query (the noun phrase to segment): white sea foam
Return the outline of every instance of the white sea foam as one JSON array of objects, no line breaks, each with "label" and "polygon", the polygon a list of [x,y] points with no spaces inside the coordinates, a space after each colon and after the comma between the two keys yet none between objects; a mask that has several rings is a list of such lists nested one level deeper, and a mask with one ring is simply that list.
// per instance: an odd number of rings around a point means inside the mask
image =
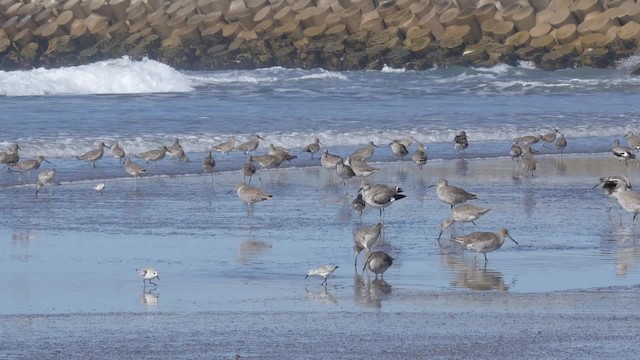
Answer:
[{"label": "white sea foam", "polygon": [[390,67],[386,64],[385,63],[383,67],[381,70],[382,73],[402,73],[406,72],[406,69],[404,68],[394,68]]},{"label": "white sea foam", "polygon": [[11,96],[71,95],[111,94],[152,93],[177,92],[189,92],[194,89],[193,82],[180,72],[168,66],[153,60],[147,59],[135,61],[123,56],[123,58],[97,62],[92,64],[70,67],[51,69],[40,68],[31,70],[19,71],[0,72],[0,95]]},{"label": "white sea foam", "polygon": [[534,62],[533,61],[529,61],[519,60],[518,63],[518,67],[524,69],[532,70],[536,70],[537,68]]},{"label": "white sea foam", "polygon": [[320,68],[319,72],[312,73],[307,75],[299,76],[301,77],[294,78],[291,80],[299,80],[320,79],[331,79],[344,80],[348,80],[348,78],[343,74],[339,72],[325,70]]}]

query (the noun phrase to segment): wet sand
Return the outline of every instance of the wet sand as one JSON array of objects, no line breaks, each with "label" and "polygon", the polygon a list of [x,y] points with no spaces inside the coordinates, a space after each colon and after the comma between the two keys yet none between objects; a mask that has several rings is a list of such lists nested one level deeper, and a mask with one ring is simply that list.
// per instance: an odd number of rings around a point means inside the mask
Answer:
[{"label": "wet sand", "polygon": [[[275,195],[273,200],[256,206],[254,219],[247,219],[246,207],[229,191],[242,176],[236,172],[217,173],[214,186],[204,185],[202,176],[145,178],[137,192],[130,180],[109,180],[104,196],[94,194],[89,182],[65,184],[53,188],[53,197],[34,200],[32,188],[16,187],[1,190],[10,210],[0,220],[0,343],[0,358],[234,358],[236,354],[246,358],[574,358],[636,358],[640,268],[639,225],[631,223],[631,214],[605,210],[614,203],[592,188],[600,176],[627,173],[633,184],[640,171],[634,162],[627,168],[608,155],[569,156],[541,155],[534,179],[517,175],[510,159],[463,159],[429,162],[422,173],[407,162],[401,171],[395,163],[375,163],[384,170],[370,179],[375,183],[401,184],[408,196],[386,210],[384,249],[397,259],[381,281],[353,269],[352,233],[359,223],[349,205],[357,186],[353,182],[346,198],[340,184],[318,168],[290,168],[263,174],[259,185]],[[448,205],[439,202],[429,185],[442,177],[479,195],[475,204],[493,209],[475,226],[467,224],[462,231],[508,229],[520,245],[509,243],[490,255],[486,268],[448,240],[448,232],[438,244],[438,225],[449,213]],[[308,268],[325,263],[341,265],[325,291],[317,278],[303,279]],[[159,286],[143,288],[133,269],[148,264],[160,270]],[[378,222],[378,210],[366,208],[362,221],[367,224]]]}]

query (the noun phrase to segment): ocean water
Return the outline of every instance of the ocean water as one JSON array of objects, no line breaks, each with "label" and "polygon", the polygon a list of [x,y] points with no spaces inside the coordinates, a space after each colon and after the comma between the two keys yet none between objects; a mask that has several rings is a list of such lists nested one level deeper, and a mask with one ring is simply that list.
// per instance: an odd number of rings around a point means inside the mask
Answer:
[{"label": "ocean water", "polygon": [[[276,68],[242,71],[184,72],[150,60],[135,61],[123,58],[71,68],[0,72],[0,149],[18,142],[23,159],[44,155],[58,172],[56,185],[35,198],[35,175],[0,171],[0,195],[4,212],[0,220],[0,289],[0,313],[9,314],[137,311],[197,311],[210,309],[315,310],[365,308],[403,310],[421,307],[404,296],[411,292],[470,291],[543,292],[636,284],[640,281],[639,225],[631,223],[631,215],[620,211],[594,187],[599,176],[624,173],[634,182],[640,170],[634,161],[627,167],[608,154],[612,142],[631,130],[640,133],[640,78],[630,75],[628,69],[639,59],[629,59],[614,69],[570,69],[547,73],[523,62],[518,68],[502,65],[488,69],[452,68],[417,72],[386,68],[382,71],[338,72]],[[367,209],[361,221],[349,207],[359,185],[353,180],[346,195],[341,184],[301,149],[317,137],[333,153],[345,155],[371,140],[380,146],[371,161],[382,170],[370,178],[371,182],[401,185],[408,196],[386,210],[384,247],[396,260],[383,281],[374,282],[353,265],[352,233],[359,225],[379,222],[377,209]],[[490,254],[486,268],[451,242],[447,232],[438,243],[439,223],[447,217],[450,207],[438,201],[431,186],[440,177],[479,195],[478,205],[493,209],[483,218],[457,231],[494,231],[506,226],[519,245],[507,241],[502,249]],[[255,153],[263,153],[269,144],[286,147],[299,157],[278,170],[262,171],[251,182],[274,194],[274,199],[257,205],[253,219],[233,192],[244,157],[242,153],[216,154],[214,181],[202,176],[201,161],[211,146],[235,135],[241,142],[257,134],[265,139]],[[137,189],[107,148],[96,168],[74,158],[99,143],[118,141],[130,155],[171,144],[178,137],[191,162],[161,161],[141,181]],[[538,169],[534,178],[522,176],[508,156],[513,137],[546,133],[557,127],[569,141],[564,156],[539,144]],[[430,161],[422,172],[410,161],[398,164],[387,146],[394,139],[411,135],[427,146]],[[318,279],[303,279],[308,268],[327,263],[341,265],[325,290]],[[134,269],[149,264],[160,271],[159,287],[143,287]],[[457,153],[452,146],[453,136],[464,129],[471,143],[465,153]],[[91,187],[98,182],[106,182],[104,194],[96,194]]]}]

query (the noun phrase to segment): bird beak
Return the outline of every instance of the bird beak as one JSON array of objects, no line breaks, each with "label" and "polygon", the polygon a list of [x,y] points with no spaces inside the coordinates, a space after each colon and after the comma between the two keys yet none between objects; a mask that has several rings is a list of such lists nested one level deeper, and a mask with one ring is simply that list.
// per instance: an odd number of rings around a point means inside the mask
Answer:
[{"label": "bird beak", "polygon": [[233,190],[231,190],[226,193],[227,194],[229,194],[233,192]]},{"label": "bird beak", "polygon": [[105,147],[110,148],[112,147],[105,144]]},{"label": "bird beak", "polygon": [[308,277],[308,275],[306,275],[305,278],[306,280]]},{"label": "bird beak", "polygon": [[374,143],[373,145],[374,147],[378,147],[379,146]]},{"label": "bird beak", "polygon": [[600,186],[600,184],[597,184],[591,188],[594,189],[599,186]]},{"label": "bird beak", "polygon": [[159,276],[156,276],[157,279],[160,280]]},{"label": "bird beak", "polygon": [[439,235],[437,239],[439,241],[441,237],[442,233],[443,235],[444,229],[442,229],[439,234]]},{"label": "bird beak", "polygon": [[434,184],[432,184],[427,187],[427,188],[431,188],[437,186]]},{"label": "bird beak", "polygon": [[44,161],[50,164],[51,164],[48,160],[44,159],[43,158]]},{"label": "bird beak", "polygon": [[517,245],[519,245],[518,242],[509,235],[507,236]]}]

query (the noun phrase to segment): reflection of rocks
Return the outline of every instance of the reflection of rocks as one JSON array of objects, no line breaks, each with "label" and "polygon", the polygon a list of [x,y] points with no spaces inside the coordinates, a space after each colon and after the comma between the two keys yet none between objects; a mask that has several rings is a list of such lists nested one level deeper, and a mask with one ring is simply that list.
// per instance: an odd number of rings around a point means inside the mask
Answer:
[{"label": "reflection of rocks", "polygon": [[144,305],[146,307],[154,307],[158,305],[159,298],[159,294],[155,293],[155,289],[148,289],[143,292],[139,299],[140,304]]},{"label": "reflection of rocks", "polygon": [[260,255],[264,254],[268,250],[272,248],[271,244],[265,242],[253,240],[246,240],[239,245],[236,258],[239,263],[245,263],[249,261],[253,258]]},{"label": "reflection of rocks", "polygon": [[319,303],[326,304],[337,304],[337,300],[334,295],[328,292],[327,288],[323,286],[321,290],[310,290],[306,289],[308,299]]},{"label": "reflection of rocks", "polygon": [[354,299],[357,304],[367,307],[376,308],[381,308],[382,302],[390,297],[392,289],[391,285],[384,280],[380,279],[375,279],[372,281],[366,280],[362,275],[356,274],[354,277]]},{"label": "reflection of rocks", "polygon": [[510,286],[504,282],[504,277],[501,272],[485,268],[479,269],[474,261],[449,255],[443,256],[443,265],[451,269],[456,277],[451,283],[453,287],[460,288],[467,288],[473,290],[485,291],[490,290],[507,291]]}]

